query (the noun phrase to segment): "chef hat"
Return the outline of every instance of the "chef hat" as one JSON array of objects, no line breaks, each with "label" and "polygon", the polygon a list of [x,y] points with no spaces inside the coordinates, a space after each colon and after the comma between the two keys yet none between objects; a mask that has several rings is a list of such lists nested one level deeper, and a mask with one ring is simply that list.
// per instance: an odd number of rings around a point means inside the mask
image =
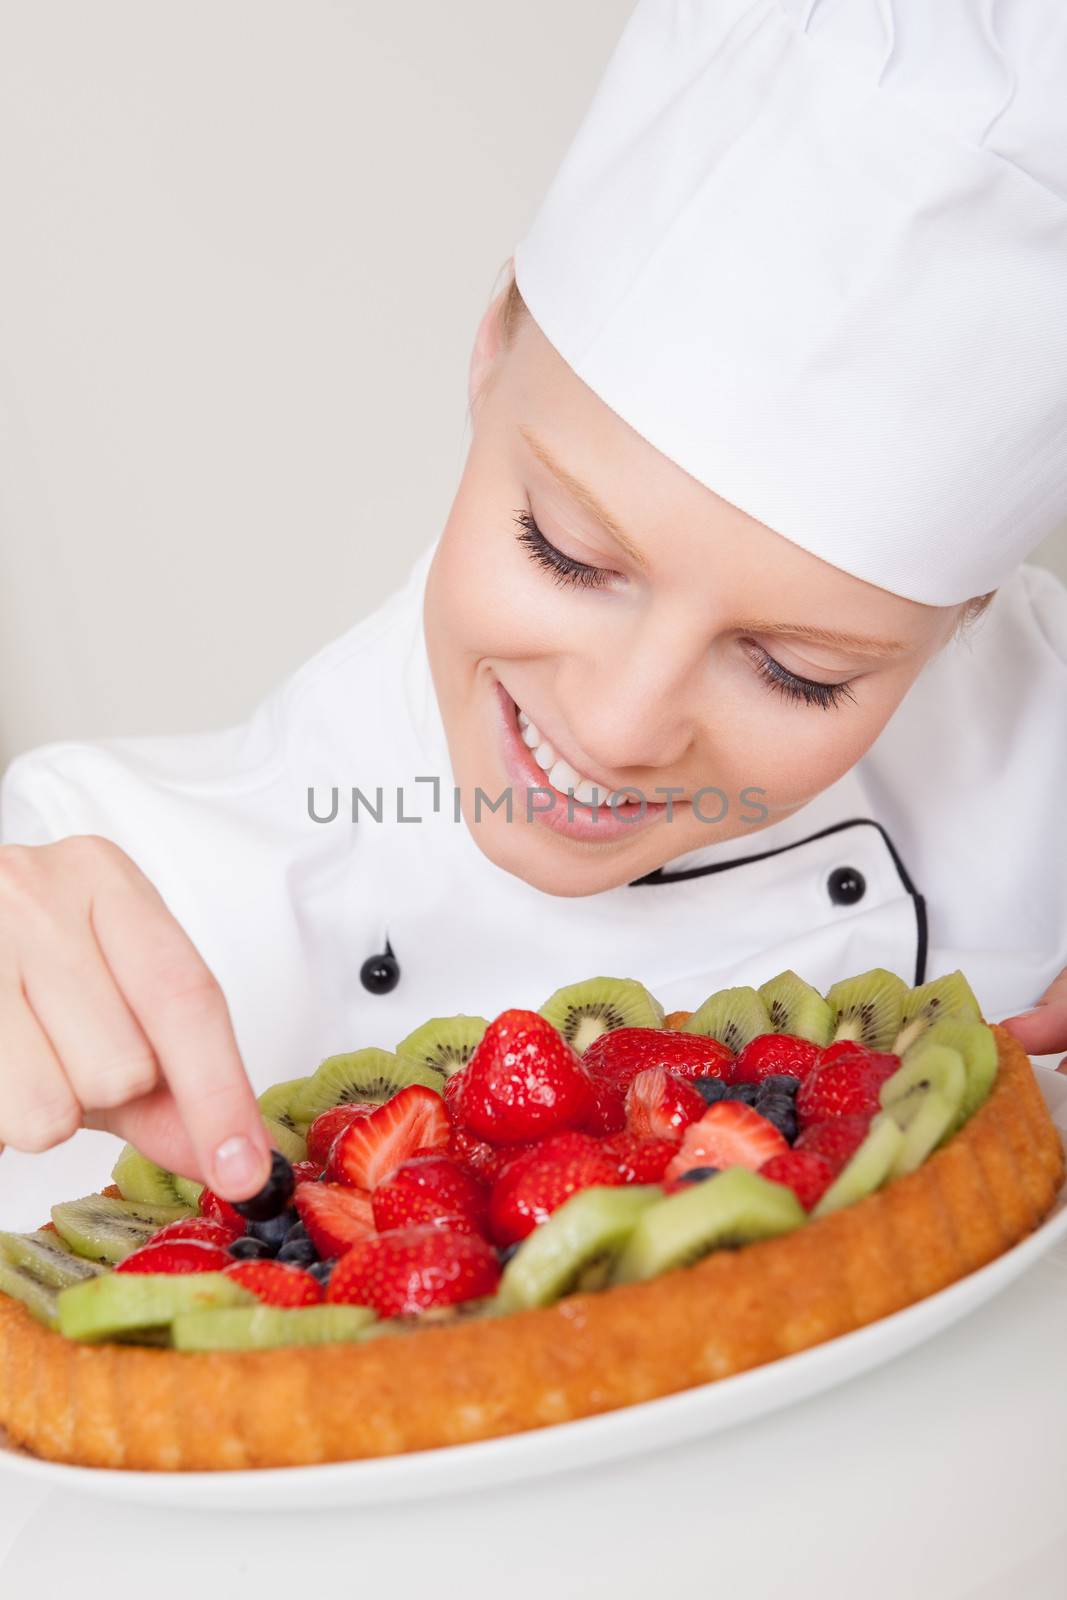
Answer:
[{"label": "chef hat", "polygon": [[993,589],[1067,513],[1067,5],[1054,0],[638,0],[578,132],[514,257],[516,282],[537,325],[576,374],[628,424],[700,482],[806,550],[875,585],[922,602],[946,606]]}]

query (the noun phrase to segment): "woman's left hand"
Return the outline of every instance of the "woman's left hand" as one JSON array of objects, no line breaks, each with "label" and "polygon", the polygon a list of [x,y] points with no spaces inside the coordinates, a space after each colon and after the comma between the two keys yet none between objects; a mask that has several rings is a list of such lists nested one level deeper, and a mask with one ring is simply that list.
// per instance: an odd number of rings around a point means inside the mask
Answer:
[{"label": "woman's left hand", "polygon": [[[1030,1055],[1040,1055],[1067,1050],[1067,969],[1056,978],[1033,1008],[1015,1016],[1004,1019],[1002,1025],[1016,1037]],[[1067,1054],[1056,1069],[1067,1074]]]}]

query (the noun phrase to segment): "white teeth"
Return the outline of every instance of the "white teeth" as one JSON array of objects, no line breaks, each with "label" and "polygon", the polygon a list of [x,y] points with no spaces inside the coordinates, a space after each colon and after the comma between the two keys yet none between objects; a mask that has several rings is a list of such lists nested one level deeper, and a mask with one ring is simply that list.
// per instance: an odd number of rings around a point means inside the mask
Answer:
[{"label": "white teeth", "polygon": [[547,773],[556,760],[556,753],[553,746],[546,739],[534,751],[534,758],[538,765]]},{"label": "white teeth", "polygon": [[564,760],[559,757],[547,772],[550,784],[561,793],[565,793],[569,790],[576,790],[578,785],[581,781],[581,775]]},{"label": "white teeth", "polygon": [[575,797],[579,802],[591,805],[598,792],[602,801],[605,797],[605,791],[599,790],[592,780],[584,778],[575,786]]},{"label": "white teeth", "polygon": [[529,724],[529,719],[525,712],[519,709],[517,718],[520,728],[526,728]]},{"label": "white teeth", "polygon": [[529,748],[534,749],[542,742],[540,733],[534,724],[528,721],[522,730],[522,737],[524,742]]}]

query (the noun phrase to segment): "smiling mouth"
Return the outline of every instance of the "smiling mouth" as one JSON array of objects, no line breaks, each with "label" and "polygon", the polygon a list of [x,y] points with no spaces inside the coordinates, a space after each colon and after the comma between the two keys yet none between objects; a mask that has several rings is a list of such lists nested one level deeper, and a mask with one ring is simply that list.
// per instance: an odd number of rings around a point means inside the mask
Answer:
[{"label": "smiling mouth", "polygon": [[[571,796],[577,804],[590,808],[607,806],[614,795],[634,794],[642,797],[643,791],[634,785],[606,785],[572,767],[557,751],[519,704],[508,694],[518,729],[519,735],[529,752],[530,758],[543,774],[546,782],[564,798]],[[624,815],[642,810],[641,798],[634,800],[619,800],[613,809]],[[644,810],[649,813],[665,809],[664,803],[645,798]]]}]

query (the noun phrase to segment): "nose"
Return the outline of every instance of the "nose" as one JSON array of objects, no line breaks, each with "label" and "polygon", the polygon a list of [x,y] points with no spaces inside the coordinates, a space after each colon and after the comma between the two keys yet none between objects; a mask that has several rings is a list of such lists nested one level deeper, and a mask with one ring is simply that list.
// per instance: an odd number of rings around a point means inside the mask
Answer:
[{"label": "nose", "polygon": [[574,678],[560,685],[561,714],[593,764],[617,775],[629,769],[666,769],[677,764],[690,748],[697,729],[695,718],[697,659],[678,642],[649,636],[620,657],[600,655],[575,664]]}]

